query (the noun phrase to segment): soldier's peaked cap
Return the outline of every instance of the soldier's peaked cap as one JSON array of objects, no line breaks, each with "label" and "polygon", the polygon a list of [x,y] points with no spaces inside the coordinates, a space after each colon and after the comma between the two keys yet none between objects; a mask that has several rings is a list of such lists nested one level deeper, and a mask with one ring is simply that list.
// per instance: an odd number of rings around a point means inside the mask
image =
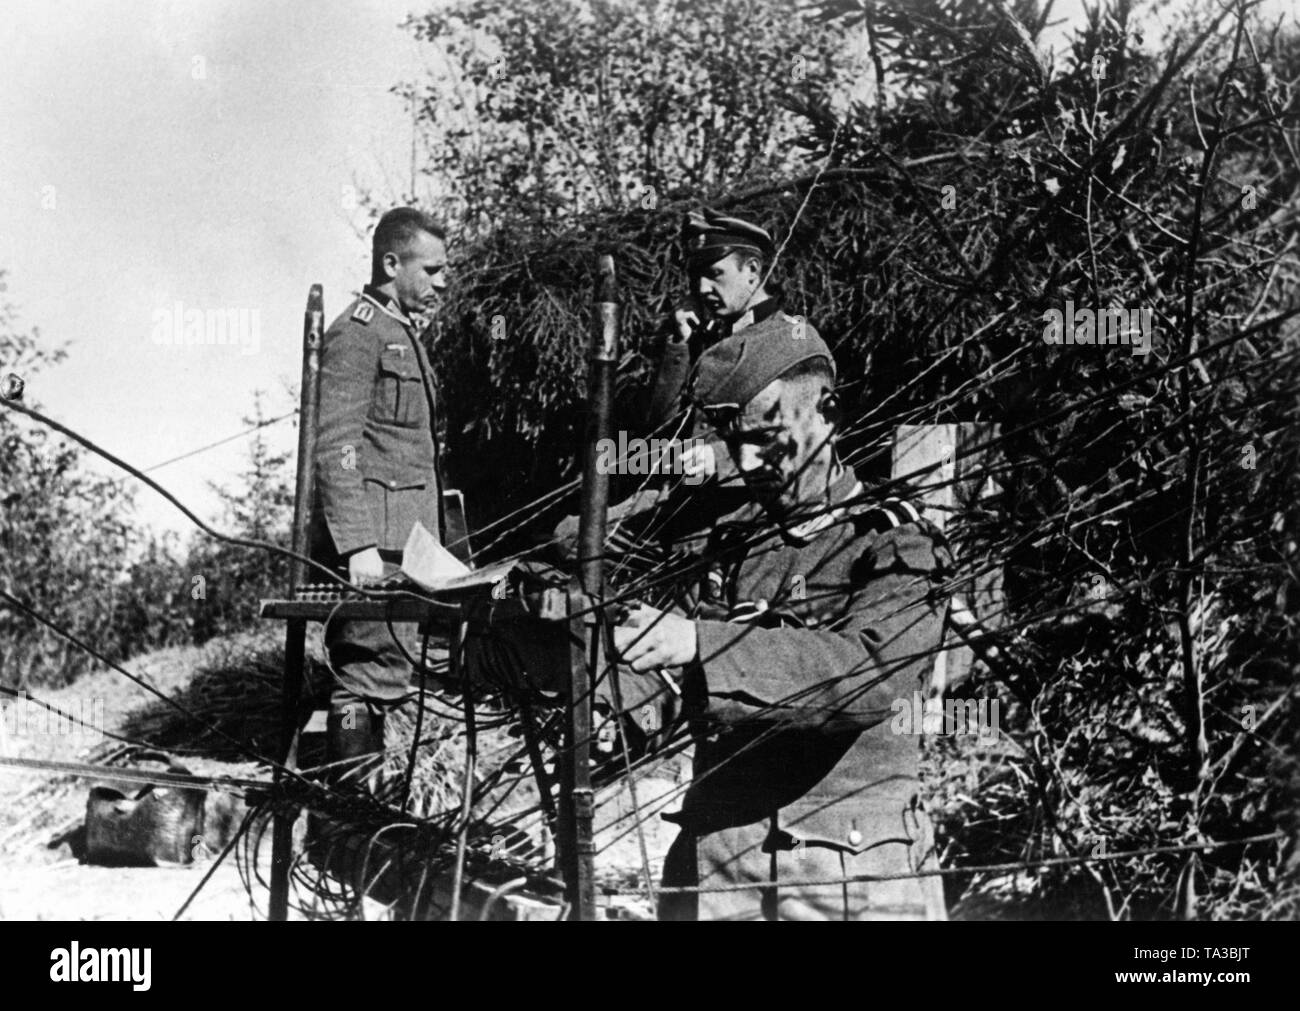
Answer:
[{"label": "soldier's peaked cap", "polygon": [[738,218],[725,216],[712,209],[705,208],[700,211],[692,211],[684,216],[681,232],[682,247],[688,267],[705,266],[732,252],[749,250],[770,258],[776,250],[770,233],[758,226]]},{"label": "soldier's peaked cap", "polygon": [[826,343],[801,319],[780,314],[776,317],[788,324],[789,332],[768,332],[751,335],[743,331],[722,340],[700,359],[691,395],[695,403],[706,411],[738,411],[771,383],[806,361],[822,357],[827,362],[833,379],[836,373],[834,358]]}]

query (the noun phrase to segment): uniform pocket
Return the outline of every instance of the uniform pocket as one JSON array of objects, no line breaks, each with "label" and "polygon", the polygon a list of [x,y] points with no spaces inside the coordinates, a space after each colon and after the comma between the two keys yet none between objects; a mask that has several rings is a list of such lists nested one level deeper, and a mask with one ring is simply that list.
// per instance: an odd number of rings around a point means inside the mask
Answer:
[{"label": "uniform pocket", "polygon": [[380,357],[370,418],[378,422],[399,427],[412,428],[427,422],[427,408],[421,375],[412,349],[399,346],[385,348]]},{"label": "uniform pocket", "polygon": [[436,502],[427,487],[427,482],[419,480],[382,479],[367,476],[364,482],[379,549],[401,552],[415,522],[419,522],[432,532],[437,532]]}]

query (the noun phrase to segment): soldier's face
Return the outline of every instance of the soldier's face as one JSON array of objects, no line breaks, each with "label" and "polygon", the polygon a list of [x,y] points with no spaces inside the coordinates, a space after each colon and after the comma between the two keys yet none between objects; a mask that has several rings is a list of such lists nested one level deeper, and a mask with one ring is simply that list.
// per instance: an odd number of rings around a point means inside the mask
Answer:
[{"label": "soldier's face", "polygon": [[819,407],[824,386],[815,379],[791,381],[778,380],[769,385],[744,408],[727,435],[728,446],[752,496],[770,512],[785,516],[795,512],[800,505],[819,502],[824,493],[833,455],[832,444],[833,426]]},{"label": "soldier's face", "polygon": [[446,287],[446,269],[447,255],[445,243],[432,234],[420,232],[405,254],[389,253],[385,255],[385,266],[392,279],[397,297],[403,308],[412,312],[428,313],[435,309]]},{"label": "soldier's face", "polygon": [[748,307],[750,301],[760,286],[762,279],[761,268],[756,258],[731,253],[712,264],[695,270],[691,274],[692,294],[714,315],[729,318],[739,317]]}]

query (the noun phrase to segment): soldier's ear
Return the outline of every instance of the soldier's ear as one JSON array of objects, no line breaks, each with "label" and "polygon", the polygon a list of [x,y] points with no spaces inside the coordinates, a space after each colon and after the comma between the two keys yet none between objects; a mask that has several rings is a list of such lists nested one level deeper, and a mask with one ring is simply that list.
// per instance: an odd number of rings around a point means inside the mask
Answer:
[{"label": "soldier's ear", "polygon": [[838,430],[842,420],[842,411],[838,395],[834,390],[824,389],[818,404],[818,410],[833,429]]},{"label": "soldier's ear", "polygon": [[388,280],[392,280],[396,275],[400,266],[400,258],[397,252],[391,250],[383,254],[382,263],[385,275]]}]

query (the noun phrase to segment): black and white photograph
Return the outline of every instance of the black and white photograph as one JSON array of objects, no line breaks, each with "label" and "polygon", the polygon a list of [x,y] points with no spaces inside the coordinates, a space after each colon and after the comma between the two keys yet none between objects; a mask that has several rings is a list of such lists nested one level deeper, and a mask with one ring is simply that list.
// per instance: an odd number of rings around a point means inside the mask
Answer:
[{"label": "black and white photograph", "polygon": [[[1300,11],[1281,0],[9,0],[0,23],[0,921],[138,926],[119,949],[89,933],[40,931],[33,978],[148,990],[175,921],[1106,921],[1089,973],[1109,992],[1133,983],[1252,985],[1251,942],[1300,917]],[[938,934],[890,931],[890,943],[947,948]],[[250,926],[215,944],[260,947]]]}]

